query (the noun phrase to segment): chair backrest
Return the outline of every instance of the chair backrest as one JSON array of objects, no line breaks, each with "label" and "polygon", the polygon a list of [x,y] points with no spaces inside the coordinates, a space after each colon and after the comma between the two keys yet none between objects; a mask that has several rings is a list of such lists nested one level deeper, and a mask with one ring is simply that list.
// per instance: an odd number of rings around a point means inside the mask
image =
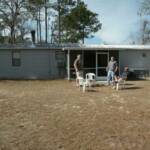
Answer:
[{"label": "chair backrest", "polygon": [[88,80],[95,81],[96,77],[94,73],[87,73],[86,76],[86,80]]}]

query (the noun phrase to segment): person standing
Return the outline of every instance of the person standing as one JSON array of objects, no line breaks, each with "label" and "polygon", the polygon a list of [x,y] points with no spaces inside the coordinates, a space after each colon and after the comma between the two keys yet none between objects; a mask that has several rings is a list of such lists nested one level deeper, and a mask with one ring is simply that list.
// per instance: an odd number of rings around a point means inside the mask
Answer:
[{"label": "person standing", "polygon": [[74,62],[74,66],[76,75],[76,85],[79,86],[79,78],[81,78],[81,74],[80,70],[81,66],[81,56],[79,55],[77,55],[77,57]]},{"label": "person standing", "polygon": [[114,82],[114,78],[116,73],[118,70],[117,62],[115,61],[114,57],[111,57],[111,58],[108,64],[106,69],[107,71],[107,81],[109,86],[111,81],[113,83]]}]

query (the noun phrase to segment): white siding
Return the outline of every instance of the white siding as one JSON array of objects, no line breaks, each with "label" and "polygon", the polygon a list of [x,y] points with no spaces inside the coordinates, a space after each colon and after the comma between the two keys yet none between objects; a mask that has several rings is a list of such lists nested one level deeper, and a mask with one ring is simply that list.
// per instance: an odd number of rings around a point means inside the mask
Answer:
[{"label": "white siding", "polygon": [[[123,70],[124,66],[128,66],[129,68],[133,68],[146,69],[150,71],[150,51],[135,50],[134,51],[130,50],[126,50],[124,51],[120,51],[119,53],[120,65],[121,71]],[[145,55],[145,57],[142,56]]]}]

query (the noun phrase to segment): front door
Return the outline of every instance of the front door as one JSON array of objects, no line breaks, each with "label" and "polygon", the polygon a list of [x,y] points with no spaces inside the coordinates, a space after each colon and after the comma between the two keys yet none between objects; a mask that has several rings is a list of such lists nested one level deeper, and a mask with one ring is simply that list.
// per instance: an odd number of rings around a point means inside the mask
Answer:
[{"label": "front door", "polygon": [[100,52],[96,54],[96,74],[97,78],[104,79],[106,79],[107,75],[106,69],[109,59],[109,54],[106,52]]}]

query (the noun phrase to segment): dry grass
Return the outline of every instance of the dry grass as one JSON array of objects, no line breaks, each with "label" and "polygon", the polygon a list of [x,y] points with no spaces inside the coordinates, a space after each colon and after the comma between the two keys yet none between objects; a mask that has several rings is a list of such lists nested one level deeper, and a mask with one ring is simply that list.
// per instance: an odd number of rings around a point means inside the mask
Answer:
[{"label": "dry grass", "polygon": [[136,81],[128,82],[127,88],[121,91],[116,91],[109,87],[102,86],[94,88],[94,91],[83,93],[73,85],[76,83],[61,80],[51,81],[9,81],[5,80],[0,82],[0,150],[149,150],[150,148],[150,81]]}]

